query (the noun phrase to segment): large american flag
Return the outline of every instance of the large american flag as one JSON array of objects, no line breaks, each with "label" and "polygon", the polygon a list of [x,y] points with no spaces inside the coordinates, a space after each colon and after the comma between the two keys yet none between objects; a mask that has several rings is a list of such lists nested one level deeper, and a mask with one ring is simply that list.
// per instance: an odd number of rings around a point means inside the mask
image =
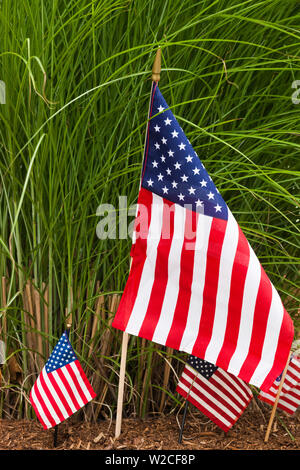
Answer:
[{"label": "large american flag", "polygon": [[[278,404],[277,406],[289,414],[293,415],[298,408],[300,404],[300,356],[296,355],[293,355],[289,363],[284,381],[279,397]],[[281,380],[281,373],[267,392],[263,392],[261,391],[258,397],[261,400],[268,403],[273,406],[276,400],[277,394]]]},{"label": "large american flag", "polygon": [[148,126],[132,249],[132,265],[127,283],[113,323],[114,327],[166,346],[192,354],[215,364],[263,390],[267,390],[286,365],[293,337],[293,324],[282,304],[281,300],[232,214],[167,104],[157,84],[153,84],[151,96]]},{"label": "large american flag", "polygon": [[240,379],[235,376],[208,362],[194,356],[190,356],[177,385],[176,391],[190,402],[222,429],[226,432],[235,424],[247,407],[253,396],[250,387]]},{"label": "large american flag", "polygon": [[39,420],[45,429],[55,426],[66,419],[77,411],[94,398],[96,395],[85,374],[70,343],[67,332],[64,332],[54,349],[46,364],[39,375],[32,388],[30,394],[30,400],[33,407]]}]

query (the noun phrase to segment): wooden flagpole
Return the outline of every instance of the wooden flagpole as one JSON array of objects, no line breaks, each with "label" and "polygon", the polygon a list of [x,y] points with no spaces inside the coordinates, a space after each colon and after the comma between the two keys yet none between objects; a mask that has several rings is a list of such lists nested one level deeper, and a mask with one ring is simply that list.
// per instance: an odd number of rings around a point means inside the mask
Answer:
[{"label": "wooden flagpole", "polygon": [[120,437],[122,420],[123,406],[124,389],[125,381],[125,375],[126,367],[127,351],[128,347],[129,333],[123,332],[122,342],[121,355],[120,371],[119,380],[118,392],[117,409],[115,435],[116,438]]},{"label": "wooden flagpole", "polygon": [[0,384],[2,380],[2,374],[1,370],[4,365],[6,361],[6,335],[7,331],[6,324],[6,309],[7,305],[6,286],[6,279],[3,275],[1,284],[2,286],[2,303],[3,311],[2,318],[0,326],[0,332],[1,336],[0,341]]},{"label": "wooden flagpole", "polygon": [[282,375],[277,393],[276,397],[271,414],[267,429],[265,436],[264,442],[268,442],[269,437],[272,426],[276,411],[281,392],[284,382],[287,371],[289,365],[291,354],[292,353],[290,353],[284,370],[282,374]]},{"label": "wooden flagpole", "polygon": [[[118,391],[117,408],[116,421],[115,434],[115,438],[119,437],[121,433],[121,429],[123,409],[124,393],[125,380],[126,364],[129,335],[127,332],[123,332],[121,352],[121,358],[119,380]],[[157,82],[160,80],[161,64],[161,49],[158,47],[152,69],[152,82]],[[146,135],[145,137],[145,143],[146,141]],[[130,266],[131,268],[131,261]]]}]

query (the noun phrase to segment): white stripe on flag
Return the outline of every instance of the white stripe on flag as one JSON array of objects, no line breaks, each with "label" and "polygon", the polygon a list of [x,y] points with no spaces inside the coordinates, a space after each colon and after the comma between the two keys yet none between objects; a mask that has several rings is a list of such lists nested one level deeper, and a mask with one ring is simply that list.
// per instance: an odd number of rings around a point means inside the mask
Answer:
[{"label": "white stripe on flag", "polygon": [[75,362],[72,362],[70,365],[74,372],[74,373],[76,376],[79,383],[80,388],[86,399],[88,401],[92,400],[92,397],[88,389],[87,388],[85,383],[82,378],[79,370]]},{"label": "white stripe on flag", "polygon": [[289,389],[299,385],[300,379],[300,363],[298,358],[297,357],[293,357],[290,362],[288,370],[288,373],[285,379],[285,382],[283,388]]},{"label": "white stripe on flag", "polygon": [[[226,414],[230,419],[235,420],[237,416],[233,413],[225,406],[206,391],[204,392],[200,385],[194,381],[192,381],[190,377],[183,372],[182,377],[183,378],[192,385],[189,395],[193,396],[192,393],[194,393],[194,399],[208,410],[212,412],[217,418],[224,422],[224,419],[227,425],[230,424],[223,416],[219,414],[217,410],[207,403],[206,399],[210,401]],[[225,398],[227,402],[229,402],[228,397],[223,394],[215,387],[211,384],[207,385],[214,391],[218,393],[221,398]],[[205,400],[199,397],[197,394],[193,392],[193,388],[199,390],[199,391],[203,397],[205,396]],[[181,381],[179,385],[181,387],[185,386]],[[189,391],[188,387],[186,391]]]},{"label": "white stripe on flag", "polygon": [[292,405],[292,404],[288,402],[287,402],[284,398],[279,400],[279,404],[283,405],[286,408],[292,412],[292,413],[295,412],[299,405],[299,403],[297,404]]},{"label": "white stripe on flag", "polygon": [[[238,387],[239,392],[243,395],[245,399],[245,403],[248,403],[249,399],[252,398],[252,394],[251,390],[247,384],[239,378],[235,376],[234,377],[234,382],[237,389]],[[226,372],[223,369],[219,368],[219,372],[224,374],[224,376]]]},{"label": "white stripe on flag", "polygon": [[64,384],[56,370],[55,369],[52,373],[53,378],[56,382],[58,386],[65,398],[72,412],[75,413],[77,410],[73,402],[72,397],[70,397],[69,393],[65,387]]},{"label": "white stripe on flag", "polygon": [[155,268],[156,264],[157,248],[160,240],[160,236],[162,228],[163,208],[163,199],[155,194],[153,193],[152,198],[153,196],[151,211],[151,218],[147,240],[147,254],[135,303],[130,316],[126,330],[129,334],[138,335],[146,314],[148,305],[155,276]]},{"label": "white stripe on flag", "polygon": [[[282,405],[293,412],[298,408],[300,401],[300,391],[296,389],[291,390],[298,397],[295,397],[290,394],[287,397],[283,396],[280,397],[278,402],[278,406]],[[269,400],[274,404],[276,397],[276,393],[275,396],[268,393],[262,393],[261,391],[260,396]]]},{"label": "white stripe on flag", "polygon": [[[247,402],[247,400],[243,400],[235,391],[237,388],[240,392],[240,387],[227,375],[229,374],[224,373],[224,371],[219,368],[218,371],[222,374],[224,378],[231,382],[232,386],[232,387],[226,384],[226,383],[222,378],[217,376],[216,374],[214,377],[215,381],[217,382],[230,393],[228,394],[237,400],[241,405],[241,409],[244,409],[243,408]],[[232,406],[239,410],[237,406],[232,403]],[[227,396],[226,398],[228,402],[230,401],[229,397]]]},{"label": "white stripe on flag", "polygon": [[[65,366],[60,369],[65,378],[73,392],[77,401],[81,408],[82,407],[85,405],[78,391],[68,370],[67,366]],[[73,370],[73,363],[68,364]]]},{"label": "white stripe on flag", "polygon": [[[299,357],[296,356],[291,359],[288,367],[284,383],[282,387],[278,403],[279,408],[282,408],[284,411],[291,412],[292,415],[297,409],[300,404],[300,387],[299,378],[300,366]],[[277,378],[267,393],[266,392],[260,391],[258,398],[264,401],[267,401],[270,405],[274,404],[276,399],[280,383],[280,376],[277,381]]]},{"label": "white stripe on flag", "polygon": [[[236,403],[231,400],[230,395],[235,397],[240,403],[242,403],[240,398],[236,396],[233,390],[224,383],[220,378],[215,375],[213,377],[214,380],[220,384],[229,392],[229,396],[220,390],[220,388],[215,385],[209,380],[208,380],[200,374],[197,374],[197,378],[202,382],[209,388],[216,393],[218,397],[222,398],[233,408],[240,414],[241,408],[236,405]],[[230,417],[235,418],[237,415],[233,413],[229,410],[221,403],[212,396],[206,390],[204,391],[201,386],[197,382],[193,382],[193,387],[197,388],[203,395],[204,393],[206,397],[210,397],[210,400],[218,405]],[[187,366],[186,366],[192,374],[196,374],[194,370]],[[182,376],[187,380],[187,375],[183,372]],[[191,381],[190,377],[189,379],[190,383]]]},{"label": "white stripe on flag", "polygon": [[261,266],[251,246],[249,244],[249,263],[244,287],[243,300],[238,339],[236,349],[232,356],[227,370],[237,376],[248,354],[252,334],[253,320],[256,300],[261,278]]},{"label": "white stripe on flag", "polygon": [[196,238],[194,259],[193,278],[191,289],[191,293],[190,304],[186,327],[181,342],[180,349],[190,353],[192,352],[194,344],[197,338],[200,324],[203,299],[203,291],[205,283],[206,267],[206,257],[208,248],[209,238],[212,221],[211,217],[199,214],[198,218]]},{"label": "white stripe on flag", "polygon": [[215,364],[223,344],[227,325],[227,315],[223,313],[228,311],[228,306],[230,294],[232,271],[236,253],[239,237],[239,228],[237,223],[230,211],[228,209],[228,220],[221,253],[217,294],[216,303],[212,336],[205,353],[205,359],[214,364]]},{"label": "white stripe on flag", "polygon": [[[49,413],[55,422],[55,423],[59,424],[60,420],[52,406],[52,405],[47,396],[47,394],[43,387],[41,383],[40,376],[39,376],[36,382],[36,384],[38,388],[38,390],[42,398]],[[43,377],[44,378],[47,373],[45,367],[44,367],[41,373],[41,374]]]},{"label": "white stripe on flag", "polygon": [[166,289],[159,319],[155,329],[152,341],[163,344],[166,342],[172,323],[178,297],[179,289],[181,254],[184,238],[184,233],[186,210],[181,206],[175,203],[174,220],[174,233],[171,244],[168,261],[168,279]]},{"label": "white stripe on flag", "polygon": [[56,391],[48,377],[48,375],[45,369],[43,371],[43,377],[48,388],[50,392],[50,394],[53,398],[58,407],[65,419],[66,419],[70,416],[69,415],[59,397]]},{"label": "white stripe on flag", "polygon": [[48,428],[52,427],[52,425],[49,421],[47,416],[45,413],[42,405],[37,397],[35,390],[36,388],[40,388],[38,386],[38,378],[37,380],[33,387],[32,386],[31,392],[32,398],[37,409],[41,417],[41,418],[46,426]]},{"label": "white stripe on flag", "polygon": [[298,373],[294,370],[290,372],[297,378],[295,378],[289,377],[287,381],[286,379],[286,382],[283,387],[283,390],[288,390],[298,385],[300,381],[300,377],[299,373]]},{"label": "white stripe on flag", "polygon": [[262,383],[268,372],[272,368],[274,361],[275,356],[282,322],[283,318],[284,312],[283,306],[280,298],[276,290],[272,284],[272,299],[270,308],[268,316],[267,327],[264,340],[262,352],[261,360],[253,374],[251,378],[251,382],[256,383]]}]

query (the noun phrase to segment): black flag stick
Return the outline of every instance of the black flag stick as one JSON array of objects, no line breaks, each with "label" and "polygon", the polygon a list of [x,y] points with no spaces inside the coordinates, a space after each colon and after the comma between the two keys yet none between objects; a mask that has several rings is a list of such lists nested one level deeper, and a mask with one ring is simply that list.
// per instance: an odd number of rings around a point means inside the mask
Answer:
[{"label": "black flag stick", "polygon": [[[57,447],[58,433],[58,426],[57,424],[54,428],[53,441],[53,447],[55,448]],[[72,319],[71,314],[70,314],[67,320],[66,329],[67,334],[69,337],[69,334],[71,326],[71,321]]]},{"label": "black flag stick", "polygon": [[186,415],[188,407],[188,402],[186,399],[184,410],[181,426],[180,431],[178,442],[180,445],[182,441],[183,432],[186,418]]},{"label": "black flag stick", "polygon": [[58,425],[57,424],[54,428],[53,443],[53,447],[56,448],[57,446],[58,429]]}]

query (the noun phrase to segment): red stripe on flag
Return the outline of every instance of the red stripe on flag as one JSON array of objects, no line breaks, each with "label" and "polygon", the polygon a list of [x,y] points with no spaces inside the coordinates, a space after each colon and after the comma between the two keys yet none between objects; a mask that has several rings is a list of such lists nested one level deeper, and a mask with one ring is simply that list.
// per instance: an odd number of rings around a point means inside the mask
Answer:
[{"label": "red stripe on flag", "polygon": [[[196,388],[197,387],[192,387],[193,391],[201,398],[212,408],[218,413],[226,419],[231,422],[233,421],[233,418],[228,415],[217,403],[222,405],[232,413],[236,416],[238,411],[218,393],[220,392],[226,395],[226,396],[230,396],[230,392],[229,392],[219,383],[215,381],[211,378],[209,380],[209,384],[204,380],[199,380],[199,377],[195,377],[190,371],[186,370],[184,372],[196,383],[201,387],[201,391]],[[219,390],[217,392],[210,386],[213,385]],[[231,397],[231,401],[235,402],[235,398]],[[184,382],[184,377],[181,377],[181,382]],[[209,394],[215,401],[214,401],[207,395]],[[240,404],[238,404],[239,408],[242,408]]]},{"label": "red stripe on flag", "polygon": [[[235,377],[221,369],[217,369],[210,379],[206,379],[200,374],[186,366],[181,377],[176,390],[179,393],[192,403],[215,423],[224,430],[227,431],[232,427],[247,407],[252,398],[251,390],[241,381]],[[183,387],[187,387],[188,391],[187,393]],[[245,391],[244,395],[241,390]],[[235,396],[239,397],[238,400]]]},{"label": "red stripe on flag", "polygon": [[299,381],[300,373],[300,367],[297,366],[297,364],[295,364],[293,359],[292,359],[289,366],[289,375],[287,379],[286,380],[286,384],[289,384],[294,387],[297,382]]},{"label": "red stripe on flag", "polygon": [[[52,394],[52,393],[49,389],[45,381],[43,375],[43,371],[40,375],[40,382],[43,389],[53,409],[58,417],[60,421],[63,421],[65,418],[62,413]],[[44,369],[46,375],[48,375],[45,370]],[[50,409],[49,412],[50,414]]]},{"label": "red stripe on flag", "polygon": [[[299,376],[295,375],[299,369],[299,357],[297,356],[291,359],[288,367],[278,403],[278,407],[282,409],[290,414],[294,413],[298,407],[300,403],[300,395],[299,393],[300,389]],[[267,392],[261,391],[258,398],[272,405],[274,404],[276,399],[279,388],[280,382],[280,376],[273,384]],[[287,405],[290,405],[290,409]],[[292,377],[293,381],[290,380]]]},{"label": "red stripe on flag", "polygon": [[279,336],[277,344],[276,355],[275,353],[274,364],[268,375],[266,377],[261,386],[261,390],[266,391],[270,388],[274,380],[274,377],[278,377],[284,369],[286,365],[288,358],[290,350],[290,338],[293,337],[294,331],[293,322],[288,314],[284,308],[284,314]]},{"label": "red stripe on flag", "polygon": [[272,300],[272,285],[262,266],[261,267],[261,276],[260,283],[256,300],[255,310],[254,311],[253,324],[251,338],[248,354],[239,374],[246,382],[249,382],[260,360],[264,342],[270,308]]},{"label": "red stripe on flag", "polygon": [[[64,367],[66,367],[71,377],[73,384],[82,400],[84,404],[87,403],[88,400],[84,393],[80,384],[78,380],[78,378],[76,374],[70,365],[71,364],[68,364]],[[74,362],[73,363],[74,365]]]},{"label": "red stripe on flag", "polygon": [[167,339],[166,344],[170,347],[176,349],[180,349],[181,340],[185,330],[188,316],[191,293],[191,288],[193,280],[193,273],[195,250],[197,224],[199,216],[198,213],[186,209],[185,230],[185,235],[181,254],[179,288],[177,300],[172,323]]},{"label": "red stripe on flag", "polygon": [[65,376],[64,371],[63,373],[62,369],[57,369],[57,373],[58,373],[60,378],[62,381],[64,386],[67,391],[68,395],[68,399],[70,399],[73,403],[73,404],[76,409],[77,410],[81,408],[81,406],[78,402],[76,397],[69,383],[69,378]]},{"label": "red stripe on flag", "polygon": [[[43,411],[51,425],[54,426],[57,424],[55,420],[53,418],[39,390],[39,385],[37,385],[37,381],[34,386],[35,388],[35,393],[38,401]],[[39,380],[40,376],[38,379]]]},{"label": "red stripe on flag", "polygon": [[250,250],[248,242],[239,226],[238,228],[239,232],[239,238],[232,271],[229,302],[228,304],[227,323],[223,345],[216,362],[222,369],[227,369],[231,358],[236,348],[239,334],[242,307],[243,301],[244,288],[249,262]]},{"label": "red stripe on flag", "polygon": [[226,228],[227,222],[220,219],[213,218],[210,233],[207,254],[206,272],[205,279],[205,284],[203,294],[203,302],[198,336],[193,347],[192,354],[205,359],[205,352],[211,338],[213,326],[218,286],[220,259]]},{"label": "red stripe on flag", "polygon": [[[202,405],[194,398],[188,393],[184,390],[178,385],[176,389],[177,392],[179,393],[197,408],[219,427],[226,432],[230,429],[231,426],[227,426],[212,413],[206,408]],[[194,388],[193,391],[194,393]]]},{"label": "red stripe on flag", "polygon": [[[299,399],[300,398],[295,395],[295,401],[292,400],[284,396],[283,397],[279,399],[277,406],[284,411],[292,415],[294,414],[299,405]],[[273,406],[275,402],[275,397],[273,398],[259,395],[259,399]],[[285,403],[291,404],[291,408],[287,407]],[[292,396],[292,394],[289,395]]]},{"label": "red stripe on flag", "polygon": [[[242,410],[243,410],[247,403],[248,404],[252,397],[249,393],[250,392],[246,393],[247,397],[241,392],[240,388],[242,388],[240,383],[235,377],[228,373],[222,375],[219,368],[209,381],[212,383],[221,391],[227,396],[228,396],[235,405],[237,407]],[[239,412],[233,408],[232,412],[236,414]],[[239,399],[239,400],[232,394],[234,393]],[[218,378],[219,380],[215,380]]]},{"label": "red stripe on flag", "polygon": [[[144,188],[141,188],[139,194],[138,205],[144,206],[138,210],[138,216],[144,229],[143,233],[138,236],[135,243],[134,256],[132,259],[132,265],[128,279],[116,314],[112,324],[113,327],[124,331],[127,325],[136,299],[145,262],[147,255],[147,238],[151,219],[151,215],[152,193]],[[145,208],[148,214],[148,220],[145,222],[144,218]]]},{"label": "red stripe on flag", "polygon": [[[215,396],[215,397],[220,404],[222,402],[217,395],[208,387],[203,386],[203,383],[198,381],[197,379],[191,383],[182,376],[176,390],[179,393],[184,392],[185,398],[192,403],[201,411],[220,427],[224,430],[228,431],[235,422],[236,418],[231,417],[224,412],[215,402],[208,398],[207,392],[209,392],[211,396]],[[188,394],[181,388],[180,384],[185,385],[189,390]],[[220,415],[222,418],[230,423],[230,425],[226,425],[216,414]],[[201,391],[195,386],[195,382],[201,386]],[[191,395],[191,392],[197,396],[197,399]],[[227,402],[225,405],[228,408]],[[193,376],[192,379],[196,379]],[[205,403],[201,403],[200,400],[203,402]]]},{"label": "red stripe on flag", "polygon": [[[290,391],[289,396],[283,396],[279,401],[278,406],[282,407],[281,408],[285,407],[286,411],[290,414],[293,414],[296,409],[298,408],[299,404],[299,396],[297,396],[294,392]],[[290,408],[286,406],[286,405],[290,405]]]},{"label": "red stripe on flag", "polygon": [[[239,416],[241,411],[236,410],[226,399],[222,398],[219,392],[223,393],[236,406],[239,410],[243,410],[246,405],[247,401],[244,396],[241,396],[239,392],[231,382],[217,370],[213,375],[208,381],[209,383],[204,379],[199,376],[195,376],[191,371],[186,368],[184,372],[200,386],[203,392],[198,392],[198,396],[205,396],[207,400],[211,407],[215,409],[228,420],[233,420],[230,417],[215,404],[208,399],[207,394],[208,392],[215,400],[223,405],[232,413]],[[243,405],[232,395],[232,390],[243,400]],[[217,392],[212,389],[212,385],[219,391]],[[220,379],[220,381],[215,379]],[[225,384],[227,387],[226,389]]]},{"label": "red stripe on flag", "polygon": [[157,261],[155,267],[155,272],[154,281],[152,287],[151,294],[144,320],[139,333],[139,336],[151,340],[160,317],[161,310],[168,281],[168,260],[173,237],[174,231],[174,217],[175,205],[170,201],[164,199],[163,208],[163,215],[161,235],[157,250]]},{"label": "red stripe on flag", "polygon": [[[45,408],[45,404],[40,402],[41,397],[39,393],[38,394],[36,389],[37,387],[36,383],[35,383],[30,393],[30,400],[33,407],[38,418],[42,425],[44,429],[48,429],[48,426],[43,419],[40,413],[39,412],[36,401],[35,400],[32,395],[32,390],[34,389],[37,399],[40,405],[43,409]],[[56,423],[52,424],[51,420],[50,422],[54,427]],[[38,396],[39,394],[39,398]]]},{"label": "red stripe on flag", "polygon": [[[66,410],[69,416],[73,413],[70,407],[66,398],[62,392],[62,391],[55,378],[54,377],[53,372],[50,372],[48,375],[48,379],[50,380],[52,385],[61,401]],[[58,370],[55,372],[58,372],[59,368]]]},{"label": "red stripe on flag", "polygon": [[[77,359],[74,363],[74,364],[77,369],[79,374],[85,385],[87,389],[87,390],[91,396],[91,398],[96,398],[96,394],[88,380],[84,371],[79,361]],[[87,397],[88,401],[90,398],[88,397]]]}]

